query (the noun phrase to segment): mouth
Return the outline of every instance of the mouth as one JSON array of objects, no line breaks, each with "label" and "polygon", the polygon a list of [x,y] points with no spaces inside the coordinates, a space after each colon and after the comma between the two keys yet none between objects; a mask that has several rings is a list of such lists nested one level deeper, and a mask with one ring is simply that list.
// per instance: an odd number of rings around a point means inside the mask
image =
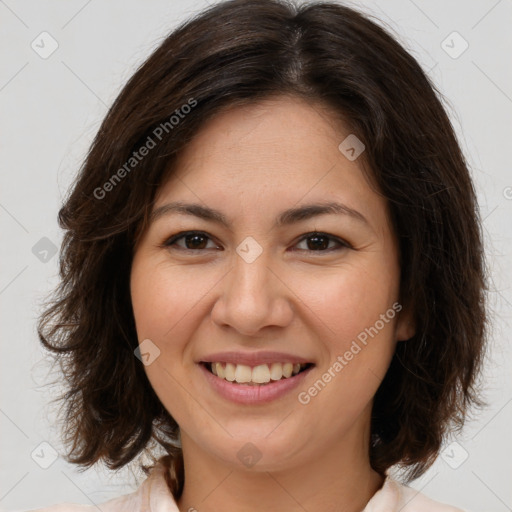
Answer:
[{"label": "mouth", "polygon": [[205,361],[199,363],[211,374],[221,380],[244,386],[251,386],[264,387],[276,382],[287,380],[307,371],[314,366],[314,363],[306,363],[276,362],[251,366],[249,365],[218,361],[213,362]]}]

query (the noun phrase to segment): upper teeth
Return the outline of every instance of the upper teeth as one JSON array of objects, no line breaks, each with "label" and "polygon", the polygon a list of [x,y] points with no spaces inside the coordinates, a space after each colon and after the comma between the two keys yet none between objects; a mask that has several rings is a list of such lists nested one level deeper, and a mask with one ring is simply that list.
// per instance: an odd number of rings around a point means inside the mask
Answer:
[{"label": "upper teeth", "polygon": [[263,364],[251,368],[250,366],[240,364],[236,365],[231,363],[212,362],[210,367],[212,372],[219,377],[232,382],[235,381],[238,383],[254,383],[258,384],[267,383],[271,380],[279,380],[283,377],[288,378],[296,374],[306,366],[306,364],[281,363]]}]

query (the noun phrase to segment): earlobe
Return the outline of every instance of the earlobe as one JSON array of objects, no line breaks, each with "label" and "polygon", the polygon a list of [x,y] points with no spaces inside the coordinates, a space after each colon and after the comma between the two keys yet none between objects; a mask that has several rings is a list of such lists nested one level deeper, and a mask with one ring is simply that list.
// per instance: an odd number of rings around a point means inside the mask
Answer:
[{"label": "earlobe", "polygon": [[408,308],[404,308],[400,312],[398,316],[396,328],[396,337],[397,341],[404,341],[408,340],[414,336],[416,332],[416,328],[415,324],[414,317],[412,310]]}]

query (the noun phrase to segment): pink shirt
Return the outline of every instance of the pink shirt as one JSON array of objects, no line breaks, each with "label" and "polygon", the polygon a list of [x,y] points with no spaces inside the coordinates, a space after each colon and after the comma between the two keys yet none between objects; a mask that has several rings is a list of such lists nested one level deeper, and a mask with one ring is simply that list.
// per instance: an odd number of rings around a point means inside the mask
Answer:
[{"label": "pink shirt", "polygon": [[[32,512],[95,512],[99,509],[103,512],[180,512],[166,482],[164,475],[165,467],[161,464],[157,464],[151,473],[135,492],[108,501],[98,506],[90,505],[80,505],[66,503],[55,505]],[[409,487],[403,485],[388,477],[385,481],[383,486],[370,500],[362,512],[465,512],[461,509],[457,508],[431,500],[424,495]]]}]

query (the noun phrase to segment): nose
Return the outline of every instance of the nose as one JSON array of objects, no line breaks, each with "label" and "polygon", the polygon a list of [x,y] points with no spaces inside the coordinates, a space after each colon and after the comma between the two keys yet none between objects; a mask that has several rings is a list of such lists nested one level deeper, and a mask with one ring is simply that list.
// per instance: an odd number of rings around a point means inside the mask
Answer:
[{"label": "nose", "polygon": [[263,255],[249,264],[237,255],[234,262],[234,266],[221,282],[220,294],[214,305],[211,313],[212,321],[217,325],[224,328],[231,327],[239,333],[248,336],[254,336],[267,327],[285,327],[292,322],[293,312],[291,302],[293,295],[276,268],[272,269],[268,258]]}]

